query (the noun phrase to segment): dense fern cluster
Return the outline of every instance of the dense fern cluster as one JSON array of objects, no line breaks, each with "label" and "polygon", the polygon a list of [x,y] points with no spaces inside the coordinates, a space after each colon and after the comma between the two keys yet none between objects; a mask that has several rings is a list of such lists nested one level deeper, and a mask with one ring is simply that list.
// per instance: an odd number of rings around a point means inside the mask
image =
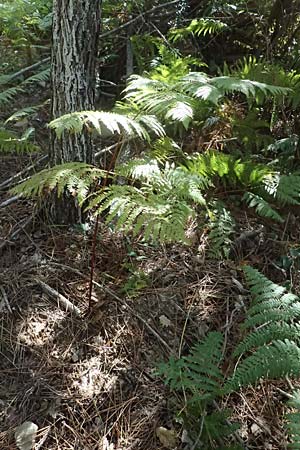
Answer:
[{"label": "dense fern cluster", "polygon": [[[277,209],[283,204],[299,204],[300,188],[300,175],[280,175],[267,166],[253,163],[247,161],[243,162],[238,158],[218,152],[210,151],[190,158],[183,166],[164,164],[147,158],[134,160],[122,167],[116,167],[114,177],[122,176],[126,184],[113,184],[104,189],[97,190],[87,200],[87,208],[92,209],[97,213],[107,213],[106,218],[107,222],[114,221],[116,228],[128,232],[132,231],[135,235],[143,231],[144,238],[161,241],[187,241],[185,231],[190,219],[197,217],[200,225],[209,219],[209,239],[211,243],[210,254],[215,257],[229,256],[234,228],[234,220],[230,212],[230,202],[221,203],[216,200],[220,184],[225,189],[234,189],[241,194],[239,199],[255,209],[259,216],[281,221],[283,220]],[[81,188],[87,193],[89,185],[94,185],[94,174],[98,175],[101,171],[95,167],[87,169],[85,164],[75,163],[68,164],[53,168],[36,175],[30,180],[19,186],[13,191],[25,195],[38,195],[58,187],[58,192],[62,192],[63,186],[71,191],[72,195],[78,195],[80,203],[87,199]],[[66,119],[68,128],[77,129],[79,114]],[[74,182],[80,169],[80,181]],[[62,132],[62,121],[60,123],[58,132]],[[127,123],[127,118],[122,117],[122,123]],[[118,120],[118,114],[113,120]]]},{"label": "dense fern cluster", "polygon": [[209,107],[218,105],[221,100],[227,95],[235,92],[243,94],[247,97],[255,99],[257,95],[263,96],[269,96],[286,95],[289,91],[288,89],[255,81],[245,80],[228,76],[216,77],[210,77],[204,73],[198,72],[192,72],[180,78],[173,83],[170,83],[136,75],[132,76],[125,91],[126,94],[125,99],[129,99],[137,104],[141,110],[151,114],[154,114],[167,123],[171,121],[181,123],[187,130],[194,119],[204,118],[207,115]]}]

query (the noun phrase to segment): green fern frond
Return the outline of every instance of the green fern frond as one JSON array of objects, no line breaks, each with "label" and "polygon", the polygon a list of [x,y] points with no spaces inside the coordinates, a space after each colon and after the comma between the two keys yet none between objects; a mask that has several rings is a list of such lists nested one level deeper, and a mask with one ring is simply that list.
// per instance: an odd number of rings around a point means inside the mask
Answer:
[{"label": "green fern frond", "polygon": [[235,222],[229,211],[225,207],[223,204],[217,203],[214,209],[211,213],[212,217],[211,216],[210,226],[211,230],[208,236],[210,244],[209,252],[208,252],[211,257],[215,259],[228,258],[232,244],[232,240],[231,237],[234,231]]},{"label": "green fern frond", "polygon": [[231,155],[211,150],[198,154],[190,158],[186,163],[189,170],[193,173],[197,173],[210,179],[215,178],[225,179],[228,184],[232,186],[239,184],[244,187],[251,188],[259,187],[263,183],[270,179],[273,175],[273,170],[262,164],[257,164],[250,161],[242,161],[233,155]]},{"label": "green fern frond", "polygon": [[242,323],[242,330],[250,329],[234,351],[234,356],[239,356],[245,353],[253,352],[240,361],[233,375],[226,383],[225,388],[228,392],[247,385],[256,383],[261,378],[280,378],[286,375],[298,375],[300,370],[300,325],[296,322],[300,316],[300,303],[299,298],[291,293],[287,293],[285,288],[274,283],[252,267],[245,266],[244,271],[253,301],[253,305],[248,311],[246,320]]},{"label": "green fern frond", "polygon": [[135,236],[143,229],[143,235],[146,240],[161,241],[161,242],[172,241],[187,241],[185,234],[185,227],[189,219],[193,214],[193,210],[187,203],[174,200],[171,202],[161,194],[157,194],[146,189],[140,189],[130,186],[122,186],[114,185],[94,197],[89,206],[89,208],[96,206],[96,213],[100,213],[107,210],[109,211],[106,220],[109,224],[112,220],[116,220],[116,228],[126,231],[132,231]]},{"label": "green fern frond", "polygon": [[133,101],[138,105],[141,110],[151,114],[153,114],[168,121],[182,122],[186,129],[193,117],[195,107],[196,107],[195,101],[189,96],[177,90],[173,85],[166,82],[150,79],[136,75],[135,75],[130,78],[130,82],[125,90],[125,99]]},{"label": "green fern frond", "polygon": [[130,77],[128,86],[125,90],[125,99],[136,104],[141,110],[154,115],[167,122],[179,122],[187,129],[197,113],[203,112],[208,105],[205,102],[211,103],[217,106],[221,98],[229,93],[238,92],[246,95],[246,97],[255,97],[258,92],[267,96],[284,95],[289,91],[285,88],[230,77],[217,77],[211,78],[206,74],[198,72],[192,72],[171,83],[135,75]]},{"label": "green fern frond", "polygon": [[106,189],[93,195],[89,202],[89,208],[96,208],[96,213],[107,212],[107,222],[115,221],[116,227],[127,232],[131,230],[135,236],[143,230],[144,239],[163,242],[170,241],[186,241],[185,229],[189,219],[195,215],[193,204],[195,203],[206,208],[206,202],[201,191],[208,187],[208,182],[201,177],[187,173],[181,168],[172,167],[167,164],[164,169],[160,169],[156,161],[135,160],[116,170],[116,174],[134,180],[141,181],[141,187],[113,185]]},{"label": "green fern frond", "polygon": [[107,136],[117,134],[123,134],[129,137],[137,137],[150,141],[150,136],[149,132],[153,132],[156,136],[164,136],[165,132],[162,126],[154,116],[149,116],[141,115],[133,119],[124,115],[109,112],[99,111],[83,111],[81,112],[76,112],[64,115],[50,122],[49,127],[55,131],[59,138],[65,131],[77,133],[81,133],[84,127],[95,129],[101,136]]},{"label": "green fern frond", "polygon": [[15,86],[17,87],[12,87],[8,88],[1,92],[0,93],[0,107],[4,106],[11,102],[18,94],[25,91],[23,87],[21,86]]},{"label": "green fern frond", "polygon": [[[270,290],[263,300],[261,300],[258,302],[253,301],[253,305],[251,305],[247,313],[252,316],[263,311],[267,311],[276,308],[281,307],[285,309],[297,302],[298,297],[291,293],[285,293],[279,296]],[[272,292],[272,297],[270,297],[271,293]],[[281,288],[279,285],[278,288]]]},{"label": "green fern frond", "polygon": [[17,111],[10,116],[5,122],[6,123],[17,121],[24,118],[32,115],[36,113],[40,108],[44,106],[42,103],[41,105],[39,105],[28,107],[23,108]]},{"label": "green fern frond", "polygon": [[253,385],[258,382],[261,378],[272,379],[278,379],[286,376],[299,376],[300,370],[300,349],[297,344],[292,341],[286,340],[276,340],[271,345],[259,347],[251,356],[249,356],[239,363],[237,368],[231,378],[228,379],[224,387],[224,392],[232,392],[239,389],[244,386]]},{"label": "green fern frond", "polygon": [[300,389],[293,392],[291,400],[288,403],[290,407],[294,409],[294,412],[286,414],[287,424],[286,426],[290,440],[288,447],[289,449],[300,450]]},{"label": "green fern frond", "polygon": [[20,194],[25,197],[40,197],[44,194],[53,191],[55,188],[59,197],[66,190],[72,195],[78,198],[79,203],[81,203],[86,199],[92,185],[99,182],[102,178],[107,176],[106,172],[97,168],[84,163],[74,162],[51,167],[53,168],[44,170],[34,175],[28,180],[20,184],[11,190],[15,194]]},{"label": "green fern frond", "polygon": [[[21,83],[16,86],[9,87],[1,92],[0,93],[0,106],[4,106],[13,101],[18,94],[25,92],[28,86],[34,83],[43,82],[48,81],[50,74],[50,68],[48,68],[26,79]],[[1,80],[3,87],[10,80],[9,76]]]},{"label": "green fern frond", "polygon": [[278,201],[283,205],[288,204],[300,205],[300,175],[290,175],[282,175],[280,176],[275,196]]},{"label": "green fern frond", "polygon": [[178,84],[182,92],[189,94],[193,97],[212,102],[212,103],[217,104],[221,98],[228,94],[234,93],[235,92],[243,94],[248,98],[250,97],[255,98],[258,93],[268,96],[287,95],[291,91],[287,88],[261,83],[255,81],[239,79],[237,78],[225,76],[209,78],[204,73],[192,72],[181,79],[181,80]]},{"label": "green fern frond", "polygon": [[14,153],[12,152],[20,153],[38,152],[41,149],[33,143],[29,141],[28,136],[25,135],[21,137],[19,137],[13,132],[9,130],[4,129],[0,129],[0,152],[7,153]]},{"label": "green fern frond", "polygon": [[245,58],[237,62],[236,67],[230,70],[229,71],[228,66],[224,68],[227,75],[236,76],[245,79],[245,78],[273,85],[281,86],[290,89],[290,92],[285,100],[294,108],[298,108],[300,101],[299,93],[300,89],[300,74],[293,70],[288,72],[282,67],[273,63],[269,63],[268,61],[257,61],[256,57],[251,56],[249,58]]},{"label": "green fern frond", "polygon": [[210,185],[211,187],[211,182],[203,176],[190,173],[182,167],[176,167],[166,162],[164,169],[160,169],[157,161],[149,159],[136,159],[128,163],[118,170],[120,174],[127,177],[131,177],[136,180],[147,181],[152,190],[156,191],[161,195],[170,196],[170,198],[174,198],[193,201],[204,206],[206,202],[201,191],[206,191]]},{"label": "green fern frond", "polygon": [[251,333],[246,335],[242,342],[236,347],[233,353],[233,357],[238,357],[244,353],[246,353],[256,348],[269,344],[275,340],[290,340],[296,343],[300,343],[300,325],[296,324],[292,324],[281,322],[273,322],[275,323],[270,323],[262,327],[255,330]]},{"label": "green fern frond", "polygon": [[267,218],[272,219],[279,222],[284,222],[284,220],[276,210],[271,207],[270,203],[266,201],[263,197],[260,196],[250,192],[246,192],[241,200],[245,201],[250,208],[254,208],[256,212],[259,216]]},{"label": "green fern frond", "polygon": [[277,299],[286,293],[286,289],[279,285],[274,283],[257,270],[250,266],[246,266],[243,268],[248,287],[255,303],[261,302],[272,299],[276,298]]},{"label": "green fern frond", "polygon": [[178,360],[171,358],[169,363],[159,365],[159,373],[165,377],[166,383],[170,385],[171,389],[188,391],[192,395],[193,402],[200,399],[205,400],[213,397],[214,399],[220,392],[220,387],[223,381],[223,375],[220,369],[220,365],[222,358],[222,353],[223,337],[221,333],[215,332],[211,332],[205,337],[203,341],[194,346],[188,356],[183,357]]},{"label": "green fern frond", "polygon": [[154,177],[160,177],[161,171],[157,160],[153,159],[134,159],[120,166],[117,166],[116,170],[119,175],[128,178],[132,178],[135,180],[147,181],[151,182]]},{"label": "green fern frond", "polygon": [[228,26],[223,22],[219,20],[213,19],[202,18],[200,19],[193,19],[187,27],[183,28],[171,29],[169,33],[169,39],[174,43],[178,41],[183,40],[190,35],[200,36],[201,35],[205,36],[208,34],[212,34],[219,33],[225,30]]},{"label": "green fern frond", "polygon": [[300,316],[300,301],[291,306],[287,306],[285,309],[281,308],[274,308],[269,311],[264,311],[257,314],[252,317],[248,318],[242,326],[242,328],[248,328],[256,326],[262,325],[271,321],[289,321]]},{"label": "green fern frond", "polygon": [[23,86],[28,84],[35,83],[39,83],[48,81],[50,77],[50,68],[46,68],[38,73],[31,76],[25,79],[22,83]]},{"label": "green fern frond", "polygon": [[[229,450],[243,450],[241,446],[221,446],[216,447],[212,442],[222,442],[226,437],[231,435],[239,429],[239,424],[235,423],[230,423],[228,419],[230,418],[231,410],[222,410],[220,411],[214,411],[204,416],[203,425],[203,432],[201,442],[205,441],[205,447],[202,447],[206,449]],[[200,449],[201,447],[197,447]]]},{"label": "green fern frond", "polygon": [[166,136],[156,140],[153,144],[152,142],[151,151],[151,155],[158,161],[162,163],[168,161],[172,160],[173,157],[179,156],[183,156],[183,152],[180,147],[174,140],[167,136]]}]

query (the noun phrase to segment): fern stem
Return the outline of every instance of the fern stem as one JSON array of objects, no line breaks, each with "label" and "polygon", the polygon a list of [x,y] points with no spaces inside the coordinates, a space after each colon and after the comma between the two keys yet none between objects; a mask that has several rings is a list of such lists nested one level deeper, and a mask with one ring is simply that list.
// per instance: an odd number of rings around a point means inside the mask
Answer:
[{"label": "fern stem", "polygon": [[[92,240],[91,259],[90,280],[89,287],[88,308],[88,312],[92,311],[91,310],[91,303],[93,286],[95,266],[96,254],[97,237],[99,226],[100,214],[98,213],[96,217],[96,222]],[[101,187],[100,192],[103,191],[107,184],[108,178],[111,171],[115,163],[121,148],[121,138],[120,138],[111,159],[109,166],[107,170],[106,176]]]}]

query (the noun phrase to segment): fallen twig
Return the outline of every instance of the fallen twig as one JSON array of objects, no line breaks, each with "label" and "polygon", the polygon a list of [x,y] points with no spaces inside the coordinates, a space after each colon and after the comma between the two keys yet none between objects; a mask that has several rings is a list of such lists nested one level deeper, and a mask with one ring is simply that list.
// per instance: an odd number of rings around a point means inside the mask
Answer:
[{"label": "fallen twig", "polygon": [[0,311],[1,313],[6,305],[8,311],[11,313],[12,313],[12,310],[10,306],[6,292],[3,286],[0,285],[0,292],[1,290],[3,300],[2,301],[0,304]]},{"label": "fallen twig", "polygon": [[134,18],[123,24],[118,27],[103,33],[100,35],[100,39],[116,33],[123,29],[128,27],[136,22],[141,19],[152,14],[160,9],[169,7],[173,5],[175,6],[175,5],[181,1],[182,0],[175,0],[162,4],[161,4],[154,7],[145,12],[141,13]]},{"label": "fallen twig", "polygon": [[29,71],[34,70],[42,65],[47,63],[50,62],[50,57],[48,57],[35,63],[34,64],[24,68],[17,72],[9,76],[9,81],[19,77],[20,76]]},{"label": "fallen twig", "polygon": [[81,316],[81,312],[79,308],[77,307],[69,300],[64,296],[44,282],[38,279],[35,279],[35,281],[41,288],[44,293],[48,295],[51,299],[56,300],[60,309],[73,313],[77,316]]},{"label": "fallen twig", "polygon": [[[126,301],[117,295],[114,291],[107,287],[93,280],[93,284],[112,297],[119,302],[125,305],[131,312],[135,316],[142,322],[145,326],[161,343],[168,351],[171,355],[173,353],[172,349],[167,343],[159,334],[159,333],[154,330],[149,323],[138,314],[134,309],[130,307]],[[89,278],[77,269],[70,266],[66,266],[66,265],[54,262],[51,262],[52,265],[64,268],[71,271],[84,278]]]},{"label": "fallen twig", "polygon": [[108,152],[110,152],[114,149],[119,145],[119,142],[116,143],[108,147],[106,147],[99,151],[95,153],[94,158],[96,159],[100,157],[102,155]]},{"label": "fallen twig", "polygon": [[[25,174],[26,174],[31,171],[42,162],[47,160],[48,159],[48,155],[43,155],[43,156],[36,161],[36,162],[25,168],[21,171],[7,179],[0,184],[0,190],[5,190],[13,186],[18,183],[19,179],[20,178]],[[20,180],[23,181],[25,180]]]},{"label": "fallen twig", "polygon": [[13,243],[12,240],[14,240],[32,221],[33,220],[33,216],[31,216],[29,217],[24,219],[16,230],[11,232],[9,236],[6,238],[4,240],[0,245],[0,251],[9,243]]},{"label": "fallen twig", "polygon": [[13,196],[6,200],[1,203],[0,204],[0,209],[10,205],[10,204],[14,203],[21,198],[21,194],[20,194]]},{"label": "fallen twig", "polygon": [[171,348],[167,343],[151,326],[146,320],[142,317],[123,299],[116,294],[109,288],[93,280],[93,284],[98,287],[111,296],[123,304],[130,310],[132,314],[138,318],[148,329],[163,345],[168,351],[168,352],[172,354],[173,352]]}]

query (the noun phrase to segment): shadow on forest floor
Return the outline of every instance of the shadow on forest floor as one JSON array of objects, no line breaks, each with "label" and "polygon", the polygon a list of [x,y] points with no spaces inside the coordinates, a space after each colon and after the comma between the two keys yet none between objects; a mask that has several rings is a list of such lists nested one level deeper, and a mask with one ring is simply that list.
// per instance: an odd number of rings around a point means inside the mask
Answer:
[{"label": "shadow on forest floor", "polygon": [[[191,247],[176,245],[164,247],[146,246],[138,241],[129,243],[124,237],[102,228],[97,247],[95,280],[107,288],[94,288],[92,311],[87,312],[90,238],[74,230],[40,228],[34,222],[12,243],[8,243],[2,250],[0,262],[0,282],[2,294],[0,328],[0,446],[2,450],[15,450],[14,428],[29,419],[39,426],[36,449],[59,450],[118,450],[158,450],[163,447],[156,437],[156,429],[161,426],[178,430],[178,449],[185,448],[181,441],[182,428],[175,420],[176,408],[168,390],[154,372],[158,362],[165,360],[171,355],[183,354],[209,330],[226,331],[228,350],[236,342],[243,313],[235,308],[239,293],[231,278],[240,278],[239,265],[231,261],[219,263],[205,258],[199,250],[199,241]],[[279,424],[281,410],[277,403],[265,402],[265,398],[277,397],[272,384],[262,384],[259,390],[249,389],[226,400],[233,409],[233,417],[243,420],[243,437],[252,448],[280,449],[282,440]],[[16,224],[30,213],[31,205],[27,203],[13,205],[0,211],[1,234],[3,239],[8,235],[11,217]],[[39,289],[37,280],[41,280],[72,301],[83,312],[80,318],[64,311]],[[264,247],[258,248],[249,257],[251,263],[259,262],[268,266],[268,253]],[[255,434],[253,424],[257,424],[258,418],[260,424]]]}]

